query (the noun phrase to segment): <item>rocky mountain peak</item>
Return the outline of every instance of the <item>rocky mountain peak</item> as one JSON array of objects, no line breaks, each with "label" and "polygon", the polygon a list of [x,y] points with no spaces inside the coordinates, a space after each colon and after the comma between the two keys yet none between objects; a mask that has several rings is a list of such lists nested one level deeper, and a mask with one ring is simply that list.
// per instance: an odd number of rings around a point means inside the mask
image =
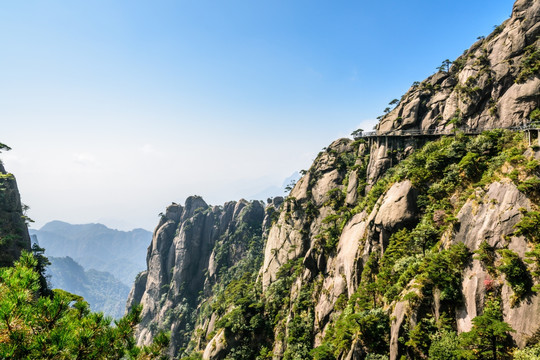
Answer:
[{"label": "rocky mountain peak", "polygon": [[[265,208],[263,202],[242,200],[228,202],[221,206],[209,206],[200,196],[192,196],[187,198],[184,206],[174,203],[168,206],[153,234],[152,243],[148,249],[147,264],[148,269],[138,276],[128,299],[128,308],[136,304],[143,304],[142,320],[138,334],[139,343],[149,342],[159,329],[166,328],[173,332],[171,350],[173,354],[181,347],[186,346],[189,339],[186,335],[191,329],[197,317],[199,295],[211,296],[218,275],[229,274],[231,281],[241,269],[253,267],[262,252],[262,226],[265,215]],[[254,237],[259,239],[254,242]]]},{"label": "rocky mountain peak", "polygon": [[[367,359],[429,359],[432,351],[468,351],[473,359],[480,343],[476,321],[486,307],[497,308],[491,320],[508,323],[515,331],[504,338],[507,354],[512,346],[523,347],[540,333],[540,298],[533,289],[540,281],[539,263],[528,256],[537,256],[537,235],[533,223],[539,207],[540,151],[524,140],[517,126],[531,121],[540,104],[538,21],[540,1],[519,0],[515,3],[512,17],[476,43],[454,62],[444,62],[438,72],[411,87],[380,120],[376,134],[349,139],[338,139],[323,150],[285,198],[270,198],[266,206],[260,202],[229,202],[220,207],[200,207],[180,216],[164,216],[155,231],[148,259],[148,269],[135,284],[130,304],[143,303],[145,308],[138,341],[147,342],[158,329],[170,330],[173,335],[171,354],[209,359],[245,358],[362,360]],[[416,130],[417,136],[399,136],[401,131]],[[477,129],[465,134],[464,129]]]}]

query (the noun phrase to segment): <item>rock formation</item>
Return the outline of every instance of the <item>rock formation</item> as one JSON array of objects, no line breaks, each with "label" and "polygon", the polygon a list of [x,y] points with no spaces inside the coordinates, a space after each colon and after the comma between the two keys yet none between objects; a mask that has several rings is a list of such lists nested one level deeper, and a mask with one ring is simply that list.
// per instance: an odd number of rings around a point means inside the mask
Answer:
[{"label": "rock formation", "polygon": [[152,242],[148,250],[147,259],[148,269],[138,275],[128,300],[128,309],[135,304],[144,304],[138,339],[140,343],[148,343],[159,329],[171,330],[172,336],[171,353],[177,353],[179,349],[188,345],[189,337],[197,318],[201,300],[211,295],[217,278],[232,280],[239,273],[250,270],[253,266],[257,266],[262,252],[262,238],[265,210],[262,203],[257,201],[249,202],[243,200],[227,203],[222,206],[210,206],[200,197],[194,196],[188,198],[183,206],[174,203],[167,208],[154,232]]},{"label": "rock formation", "polygon": [[[445,339],[475,330],[475,318],[482,315],[486,304],[500,304],[496,321],[504,321],[514,329],[510,342],[521,348],[540,334],[539,264],[533,252],[537,251],[540,189],[540,151],[525,141],[519,131],[494,130],[469,136],[459,132],[464,127],[482,130],[513,127],[540,118],[539,40],[540,30],[540,0],[517,0],[511,17],[486,38],[478,41],[448,68],[411,87],[395,108],[382,118],[376,130],[383,132],[413,129],[455,130],[454,136],[338,139],[322,151],[285,199],[272,199],[265,209],[260,202],[227,203],[224,207],[210,207],[199,198],[188,198],[185,206],[171,205],[156,229],[147,257],[148,270],[139,275],[130,297],[129,307],[140,302],[144,307],[138,341],[147,343],[159,329],[170,330],[173,337],[172,354],[207,359],[350,359],[379,358],[427,358]],[[478,344],[466,345],[460,351],[476,351]]]},{"label": "rock formation", "polygon": [[[511,18],[501,24],[487,37],[479,40],[459,57],[453,63],[446,71],[442,70],[422,81],[413,85],[401,99],[395,108],[382,118],[376,129],[381,132],[416,129],[429,130],[450,130],[465,127],[483,129],[518,126],[526,123],[530,113],[538,106],[539,98],[540,78],[531,72],[531,57],[538,56],[540,28],[540,2],[532,0],[518,0],[514,5]],[[389,166],[399,160],[392,151],[416,146],[413,138],[395,143],[374,142],[370,151],[370,161],[368,169],[368,181],[371,186]]]},{"label": "rock formation", "polygon": [[26,223],[26,219],[20,199],[20,196],[14,176],[6,171],[0,161],[0,266],[8,266],[12,265],[14,260],[18,259],[22,250],[30,250],[31,243]]}]

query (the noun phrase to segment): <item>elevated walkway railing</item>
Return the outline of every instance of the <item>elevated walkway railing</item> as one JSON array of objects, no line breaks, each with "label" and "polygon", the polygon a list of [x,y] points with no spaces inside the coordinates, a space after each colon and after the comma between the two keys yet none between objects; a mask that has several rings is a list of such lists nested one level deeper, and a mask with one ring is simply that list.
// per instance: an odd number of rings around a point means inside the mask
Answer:
[{"label": "elevated walkway railing", "polygon": [[394,136],[401,137],[426,136],[437,136],[454,135],[457,133],[472,134],[470,135],[479,134],[484,131],[493,130],[527,131],[533,130],[534,131],[540,131],[540,123],[532,123],[524,125],[502,128],[501,127],[481,128],[473,128],[463,127],[450,130],[444,130],[430,129],[424,130],[420,129],[402,130],[393,130],[385,132],[375,131],[359,132],[354,138],[388,137],[392,137]]}]

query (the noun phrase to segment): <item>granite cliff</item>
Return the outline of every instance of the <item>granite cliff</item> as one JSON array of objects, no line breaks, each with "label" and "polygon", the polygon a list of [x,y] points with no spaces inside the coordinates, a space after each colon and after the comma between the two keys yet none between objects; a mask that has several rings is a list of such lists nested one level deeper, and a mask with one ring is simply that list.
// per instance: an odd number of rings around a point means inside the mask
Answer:
[{"label": "granite cliff", "polygon": [[[539,70],[540,0],[517,0],[510,18],[453,62],[425,80],[414,84],[392,110],[387,111],[377,126],[378,137],[336,140],[322,151],[285,199],[273,199],[265,206],[259,202],[233,202],[213,208],[197,197],[189,198],[184,206],[170,205],[155,230],[147,258],[148,270],[138,275],[127,305],[143,304],[143,318],[137,340],[145,344],[159,329],[172,331],[171,354],[192,359],[400,359],[501,358],[520,355],[519,351],[537,351],[540,338],[540,253],[540,154],[536,131],[505,130],[540,120],[540,83]],[[387,136],[411,129],[447,132],[452,135]],[[504,330],[487,344],[482,328],[487,322]],[[476,129],[475,135],[467,135],[464,129]]]},{"label": "granite cliff", "polygon": [[15,178],[11,173],[6,172],[2,163],[0,161],[0,267],[11,266],[14,260],[18,259],[22,250],[30,251],[31,243],[27,228],[26,219],[20,197]]},{"label": "granite cliff", "polygon": [[[441,70],[421,82],[415,83],[401,98],[396,106],[381,118],[376,130],[383,132],[416,129],[438,131],[456,129],[462,127],[481,129],[518,126],[526,122],[530,113],[538,106],[540,81],[538,77],[538,53],[540,29],[540,2],[531,0],[517,0],[514,5],[511,18],[502,23],[488,36],[480,39],[450,64],[442,65]],[[404,139],[395,143],[379,143],[371,149],[368,173],[368,183],[372,185],[390,165],[397,162],[417,146],[416,139]],[[396,152],[397,148],[405,150]]]},{"label": "granite cliff", "polygon": [[137,276],[128,300],[128,309],[134,304],[144,304],[138,339],[142,343],[150,341],[157,330],[166,329],[171,331],[171,352],[176,353],[187,346],[197,321],[209,321],[206,301],[235,279],[258,269],[262,257],[263,235],[271,210],[266,210],[261,202],[241,200],[237,202],[229,202],[221,206],[210,206],[200,197],[194,196],[187,199],[184,207],[174,203],[167,208],[155,230],[151,244],[148,249],[147,259],[148,269]]}]

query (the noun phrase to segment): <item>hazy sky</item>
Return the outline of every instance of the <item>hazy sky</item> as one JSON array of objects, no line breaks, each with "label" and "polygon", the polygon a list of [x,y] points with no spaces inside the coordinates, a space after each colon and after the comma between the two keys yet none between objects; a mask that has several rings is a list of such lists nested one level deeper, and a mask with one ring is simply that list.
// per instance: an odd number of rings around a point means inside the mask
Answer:
[{"label": "hazy sky", "polygon": [[334,140],[360,127],[370,129],[389,101],[400,97],[414,81],[430,76],[444,59],[455,59],[481,35],[487,35],[511,14],[512,1],[492,0],[340,1],[294,0],[98,1],[0,1],[0,140],[14,149],[1,155],[7,170],[16,174],[23,202],[31,207],[29,214],[37,228],[54,219],[77,223],[100,222],[122,228],[142,227],[151,230],[158,222],[158,213],[173,201],[182,203],[191,194],[201,195],[213,205],[259,193],[266,188],[278,186],[295,171],[308,168],[318,152]]}]

